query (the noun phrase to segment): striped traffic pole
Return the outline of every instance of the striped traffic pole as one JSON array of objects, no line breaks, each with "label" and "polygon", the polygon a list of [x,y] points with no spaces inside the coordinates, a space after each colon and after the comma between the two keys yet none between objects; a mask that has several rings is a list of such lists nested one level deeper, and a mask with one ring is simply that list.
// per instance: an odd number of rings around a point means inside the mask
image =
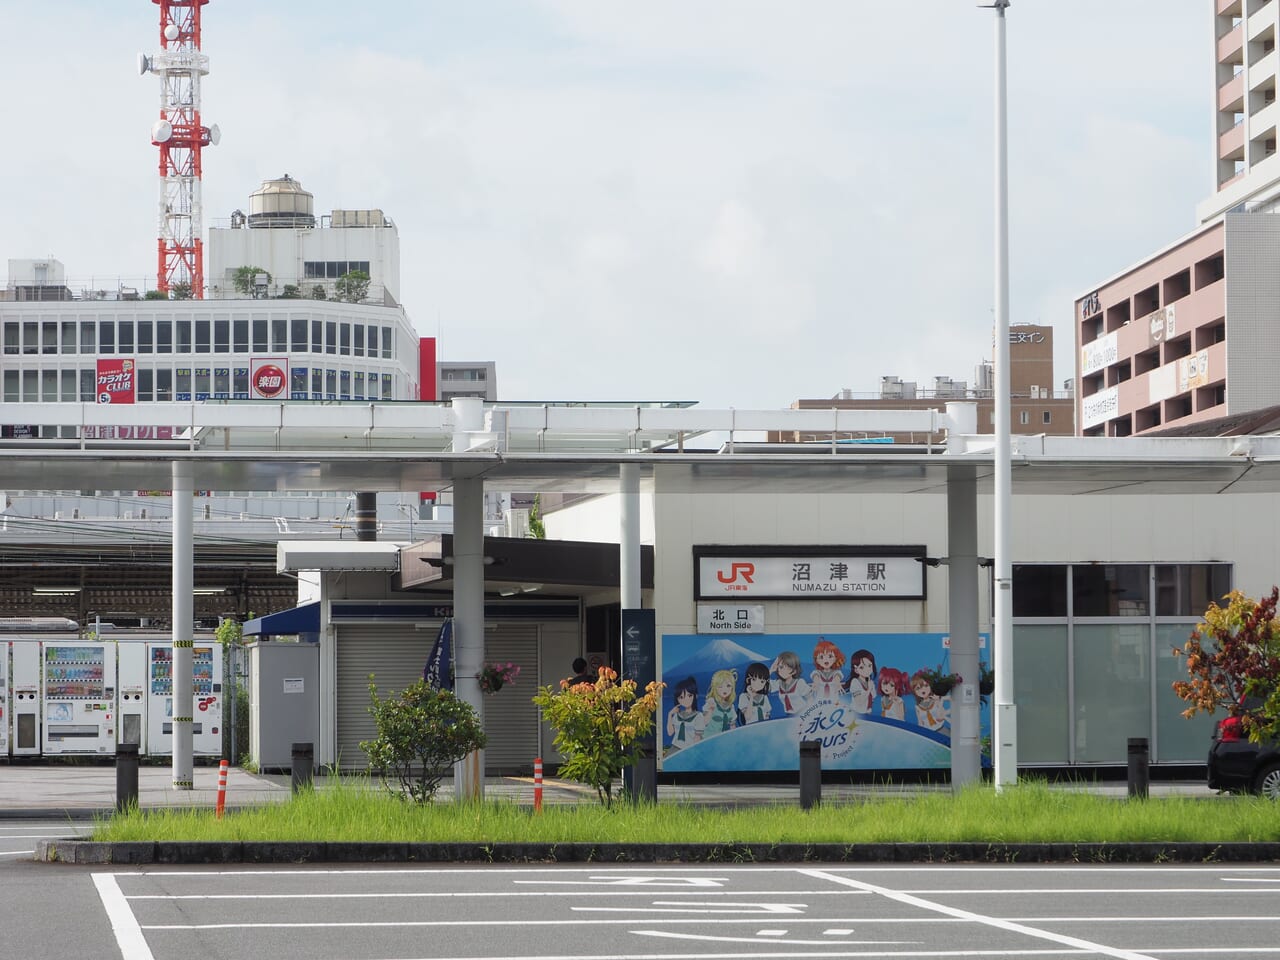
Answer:
[{"label": "striped traffic pole", "polygon": [[534,813],[540,813],[542,809],[543,779],[542,757],[536,757],[534,763]]},{"label": "striped traffic pole", "polygon": [[225,800],[228,770],[228,762],[225,758],[220,761],[219,771],[218,788],[216,801],[215,814],[216,818],[221,819],[223,816],[225,808]]}]

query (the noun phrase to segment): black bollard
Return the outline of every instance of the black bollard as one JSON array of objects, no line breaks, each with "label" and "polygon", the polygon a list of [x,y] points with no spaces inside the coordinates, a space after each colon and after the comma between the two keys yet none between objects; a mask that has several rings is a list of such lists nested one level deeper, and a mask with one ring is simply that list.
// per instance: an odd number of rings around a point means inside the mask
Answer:
[{"label": "black bollard", "polygon": [[123,812],[130,807],[137,807],[139,799],[139,745],[134,743],[122,743],[117,745],[116,754],[116,812]]},{"label": "black bollard", "polygon": [[1149,743],[1147,738],[1128,738],[1128,793],[1129,797],[1147,798],[1149,793]]},{"label": "black bollard", "polygon": [[807,811],[821,802],[821,741],[801,740],[799,746],[799,766],[800,806]]},{"label": "black bollard", "polygon": [[314,749],[312,742],[292,742],[291,791],[295,795],[304,789],[310,789],[313,785]]},{"label": "black bollard", "polygon": [[632,769],[633,773],[630,784],[629,797],[633,803],[657,803],[657,784],[655,751],[652,745],[642,745],[636,749],[636,756]]}]

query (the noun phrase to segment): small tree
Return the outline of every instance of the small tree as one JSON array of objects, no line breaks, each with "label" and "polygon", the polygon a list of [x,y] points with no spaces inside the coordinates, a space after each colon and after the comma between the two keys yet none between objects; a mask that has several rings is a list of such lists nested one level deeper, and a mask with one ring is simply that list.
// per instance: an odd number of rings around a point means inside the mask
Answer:
[{"label": "small tree", "polygon": [[256,293],[255,278],[260,274],[265,274],[267,278],[267,286],[271,284],[271,276],[269,272],[259,266],[246,265],[236,268],[233,274],[233,284],[236,291],[247,296],[252,296]]},{"label": "small tree", "polygon": [[167,300],[168,298],[165,292],[157,289],[147,290],[142,299],[149,301],[156,300]]},{"label": "small tree", "polygon": [[279,299],[301,299],[301,291],[299,286],[295,284],[285,284],[282,288]]},{"label": "small tree", "polygon": [[1185,656],[1189,679],[1172,683],[1174,693],[1190,705],[1182,714],[1189,718],[1200,712],[1212,713],[1221,707],[1231,716],[1238,717],[1249,738],[1255,742],[1280,736],[1280,625],[1275,620],[1280,588],[1274,587],[1268,597],[1256,602],[1237,590],[1228,594],[1226,608],[1212,604],[1184,647],[1173,649],[1174,656]]},{"label": "small tree", "polygon": [[310,299],[317,300],[327,300],[327,293],[323,284],[316,284],[311,287]]},{"label": "small tree", "polygon": [[170,298],[174,300],[190,300],[193,296],[191,281],[184,281],[173,283],[170,288]]},{"label": "small tree", "polygon": [[456,762],[485,745],[488,739],[472,707],[449,691],[434,688],[421,679],[405,689],[400,695],[381,700],[378,696],[374,675],[369,675],[370,711],[378,730],[376,739],[359,743],[373,768],[378,771],[388,791],[404,799],[424,804],[432,800],[443,777]]},{"label": "small tree", "polygon": [[562,680],[558,689],[551,686],[543,687],[532,701],[542,709],[543,716],[556,732],[554,745],[567,759],[559,768],[560,775],[594,787],[601,802],[607,808],[611,806],[613,781],[625,767],[634,764],[637,740],[652,731],[660,694],[665,685],[660,682],[649,683],[643,696],[638,696],[635,680],[618,681],[617,672],[602,666],[595,684],[581,683],[571,686],[567,680]]},{"label": "small tree", "polygon": [[233,762],[243,762],[249,753],[249,711],[248,692],[240,683],[238,669],[243,641],[243,626],[241,622],[228,618],[222,618],[215,632],[215,638],[222,649],[224,663],[230,676],[230,685],[224,680],[224,690],[230,688],[231,697],[223,700],[231,714],[223,719],[223,755]]},{"label": "small tree", "polygon": [[546,530],[541,514],[540,493],[535,495],[532,507],[529,514],[528,523],[528,537],[536,539],[546,539]]},{"label": "small tree", "polygon": [[366,298],[370,284],[370,276],[366,271],[354,270],[341,275],[335,282],[335,294],[338,300],[350,303],[357,303],[362,301]]}]

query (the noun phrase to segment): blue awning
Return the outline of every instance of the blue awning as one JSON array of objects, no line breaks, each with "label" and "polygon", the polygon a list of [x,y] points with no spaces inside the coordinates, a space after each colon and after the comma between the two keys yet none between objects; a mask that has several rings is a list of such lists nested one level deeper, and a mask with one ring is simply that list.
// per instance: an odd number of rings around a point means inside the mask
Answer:
[{"label": "blue awning", "polygon": [[243,636],[318,635],[320,626],[320,601],[311,603],[246,621],[242,630]]}]

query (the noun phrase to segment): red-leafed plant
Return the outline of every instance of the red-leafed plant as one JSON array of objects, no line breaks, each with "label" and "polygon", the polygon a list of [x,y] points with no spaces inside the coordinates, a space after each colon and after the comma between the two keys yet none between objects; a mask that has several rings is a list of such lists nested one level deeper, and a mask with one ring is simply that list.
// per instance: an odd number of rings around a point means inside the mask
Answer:
[{"label": "red-leafed plant", "polygon": [[1221,707],[1231,718],[1237,718],[1250,739],[1256,741],[1280,736],[1280,624],[1276,620],[1277,601],[1280,597],[1280,588],[1274,587],[1269,596],[1255,601],[1237,590],[1228,594],[1226,607],[1212,603],[1185,646],[1173,650],[1174,656],[1185,656],[1189,680],[1173,682],[1174,693],[1189,704],[1182,716],[1191,717],[1200,712],[1212,713]]}]

